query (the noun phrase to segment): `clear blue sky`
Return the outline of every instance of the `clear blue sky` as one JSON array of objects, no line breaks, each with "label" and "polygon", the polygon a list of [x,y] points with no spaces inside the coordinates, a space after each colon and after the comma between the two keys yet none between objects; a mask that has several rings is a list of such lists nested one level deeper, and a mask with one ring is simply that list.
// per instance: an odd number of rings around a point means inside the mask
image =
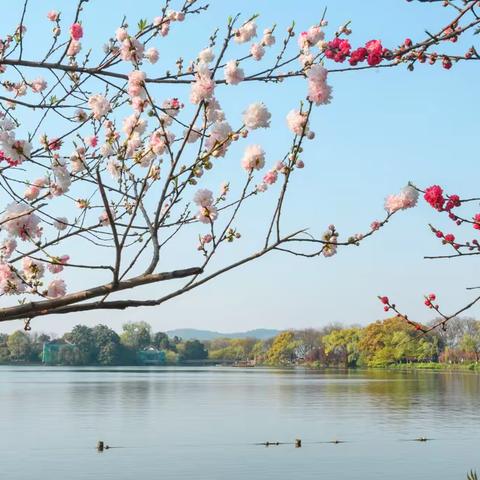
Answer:
[{"label": "clear blue sky", "polygon": [[[333,104],[315,109],[311,126],[318,136],[306,146],[304,156],[306,169],[294,178],[288,206],[286,226],[293,228],[309,226],[318,235],[332,222],[344,235],[366,230],[371,221],[382,217],[384,196],[398,190],[410,180],[421,186],[437,183],[443,185],[452,193],[474,195],[478,184],[476,141],[479,125],[472,85],[477,74],[474,62],[445,71],[439,66],[423,66],[410,73],[401,68],[330,75],[334,96]],[[117,329],[127,320],[147,320],[158,330],[186,327],[232,331],[261,327],[288,328],[319,327],[331,322],[366,323],[385,316],[375,295],[387,294],[418,321],[428,321],[432,315],[423,307],[422,294],[435,291],[446,310],[454,309],[470,297],[463,287],[478,284],[475,273],[476,260],[433,261],[423,260],[423,255],[444,252],[429,232],[427,223],[446,224],[433,210],[421,203],[419,208],[402,213],[381,233],[356,248],[343,249],[334,258],[307,260],[275,254],[226,275],[206,286],[157,308],[116,312],[83,313],[66,317],[47,317],[35,320],[32,325],[35,330],[63,333],[77,323],[105,323]],[[327,5],[330,35],[346,20],[352,20],[352,44],[359,44],[371,39],[381,39],[385,46],[395,47],[408,36],[414,40],[423,38],[425,27],[433,32],[446,22],[449,13],[439,5],[427,5],[401,0],[306,0],[300,3],[283,0],[211,0],[208,12],[175,28],[170,39],[157,41],[161,61],[151,71],[173,68],[175,57],[189,59],[207,45],[209,36],[216,26],[224,26],[228,15],[240,12],[247,16],[258,11],[260,31],[276,22],[280,33],[295,19],[298,33],[317,22]],[[251,137],[264,146],[271,165],[289,146],[284,116],[305,94],[305,81],[299,80],[277,86],[243,85],[218,93],[228,114],[237,115],[251,102],[263,100],[274,115],[271,129]],[[125,14],[133,26],[141,18],[151,18],[160,14],[158,1],[91,0],[83,17],[85,32],[84,45],[98,48],[113,33]],[[25,58],[34,57],[51,25],[44,17],[49,9],[62,10],[64,20],[73,16],[71,5],[77,2],[32,0],[26,23],[29,28]],[[245,238],[226,257],[233,259],[257,245],[253,233],[266,209],[257,202],[255,208],[248,209],[239,226]],[[16,22],[13,10],[19,10],[23,1],[13,0],[2,14],[1,36]],[[185,243],[180,243],[174,255],[199,263],[201,259],[194,252],[185,254]],[[230,176],[242,175],[233,149],[233,157],[223,173]],[[79,275],[69,286],[71,291],[86,286],[87,277]],[[0,325],[0,332],[20,328],[20,321]],[[154,295],[158,287],[153,286],[145,291]],[[239,47],[231,53],[239,56],[243,50]],[[271,50],[266,58],[274,59]]]}]

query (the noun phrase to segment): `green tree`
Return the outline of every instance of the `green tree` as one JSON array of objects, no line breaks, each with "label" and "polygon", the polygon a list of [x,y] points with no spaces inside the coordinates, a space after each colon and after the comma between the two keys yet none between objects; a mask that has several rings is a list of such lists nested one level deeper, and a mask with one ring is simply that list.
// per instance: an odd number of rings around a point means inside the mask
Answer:
[{"label": "green tree", "polygon": [[15,361],[20,361],[24,362],[30,360],[31,352],[31,341],[29,335],[23,331],[18,330],[11,334],[8,338],[7,343],[7,347],[9,352],[9,356],[10,360]]},{"label": "green tree", "polygon": [[122,343],[129,348],[135,350],[141,350],[150,346],[152,341],[151,336],[151,326],[147,323],[143,321],[133,322],[122,325],[123,332],[120,337]]},{"label": "green tree", "polygon": [[356,366],[359,356],[359,350],[358,345],[359,343],[361,330],[358,328],[345,329],[335,330],[323,337],[322,342],[324,346],[327,356],[334,354],[336,363],[340,362],[347,368]]},{"label": "green tree", "polygon": [[176,352],[176,344],[172,342],[166,333],[162,332],[156,332],[153,337],[153,341],[152,343],[157,349],[164,350],[170,350],[174,352]]},{"label": "green tree", "polygon": [[254,358],[253,349],[257,342],[257,340],[253,338],[236,338],[234,339],[224,338],[222,339],[215,339],[209,342],[209,358],[219,360],[227,360],[234,361],[249,360]]},{"label": "green tree", "polygon": [[398,317],[394,317],[382,321],[378,321],[369,325],[362,330],[359,347],[361,359],[367,366],[386,366],[391,364],[415,361],[424,361],[431,360],[437,356],[438,350],[438,340],[432,335],[419,335],[417,331],[402,318]]},{"label": "green tree", "polygon": [[93,329],[84,325],[76,325],[72,330],[72,331],[64,335],[64,339],[70,343],[75,344],[80,353],[79,363],[83,365],[96,363],[97,351]]},{"label": "green tree", "polygon": [[296,357],[295,352],[298,347],[298,342],[295,338],[295,335],[293,331],[287,331],[279,333],[274,339],[273,342],[266,355],[267,363],[274,365],[280,365],[289,364],[295,361]]},{"label": "green tree", "polygon": [[179,354],[173,351],[170,350],[166,352],[165,356],[165,360],[167,365],[174,365],[178,364],[179,360]]},{"label": "green tree", "polygon": [[8,336],[9,335],[0,333],[0,363],[7,363],[10,357],[10,353],[8,347]]},{"label": "green tree", "polygon": [[477,362],[479,361],[480,351],[480,332],[474,333],[465,333],[460,343],[460,348],[467,353],[472,354]]},{"label": "green tree", "polygon": [[186,341],[183,347],[183,350],[181,356],[181,361],[196,360],[202,360],[208,358],[208,352],[205,347],[203,343],[197,340],[193,340],[191,341]]},{"label": "green tree", "polygon": [[100,324],[93,328],[92,332],[95,345],[96,357],[96,363],[103,365],[114,365],[119,363],[121,354],[120,341],[120,337],[116,332],[105,325]]}]

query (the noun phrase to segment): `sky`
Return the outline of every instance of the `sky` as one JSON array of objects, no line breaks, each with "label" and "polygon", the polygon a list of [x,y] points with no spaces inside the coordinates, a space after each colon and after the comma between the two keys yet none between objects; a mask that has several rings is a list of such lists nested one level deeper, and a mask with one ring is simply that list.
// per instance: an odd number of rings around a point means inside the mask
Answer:
[{"label": "sky", "polygon": [[[310,123],[317,137],[304,146],[305,169],[293,179],[286,209],[285,229],[290,231],[306,227],[319,236],[332,222],[344,236],[368,229],[372,221],[383,217],[384,197],[401,189],[409,180],[422,187],[440,183],[449,192],[472,197],[477,192],[478,176],[476,138],[478,134],[478,110],[472,88],[476,65],[472,62],[448,70],[424,65],[409,73],[404,67],[380,70],[331,74],[328,81],[333,87],[333,103],[316,108]],[[433,261],[422,258],[426,255],[446,253],[429,231],[429,222],[451,231],[455,228],[422,201],[418,207],[395,216],[386,228],[357,247],[341,249],[336,257],[306,259],[275,253],[227,274],[202,287],[158,307],[123,311],[93,312],[35,319],[31,326],[37,331],[64,333],[80,322],[91,326],[102,322],[119,331],[124,322],[143,320],[150,322],[154,330],[197,328],[226,332],[260,328],[292,328],[321,327],[332,322],[363,324],[386,317],[376,295],[387,295],[414,320],[426,322],[433,316],[423,305],[423,294],[435,292],[444,311],[454,311],[472,297],[465,287],[476,285],[477,258]],[[167,39],[156,42],[161,58],[155,69],[171,69],[177,57],[192,58],[207,45],[209,35],[217,26],[224,29],[227,17],[240,12],[246,17],[259,12],[259,30],[277,24],[277,40],[294,19],[297,33],[318,22],[327,6],[327,37],[349,19],[352,23],[351,43],[360,45],[371,39],[381,39],[384,46],[397,47],[407,36],[415,40],[423,39],[425,29],[436,32],[452,15],[439,5],[428,5],[400,0],[304,0],[301,4],[285,0],[211,0],[209,10],[179,26]],[[284,117],[305,95],[305,81],[300,79],[276,85],[242,85],[217,93],[227,115],[238,116],[249,103],[262,100],[272,112],[272,129],[252,134],[252,141],[262,144],[271,165],[287,150],[290,141]],[[82,18],[85,32],[84,43],[98,51],[126,16],[133,26],[141,18],[152,18],[160,13],[161,2],[116,0],[114,10],[108,0],[89,0]],[[25,23],[29,27],[24,58],[36,58],[45,48],[40,41],[52,27],[45,18],[47,10],[60,9],[67,25],[73,16],[72,2],[31,0]],[[257,234],[271,208],[267,200],[247,207],[238,223],[243,238],[222,256],[225,261],[236,259],[258,247],[260,239]],[[162,267],[192,266],[201,261],[189,239],[181,237],[162,261]],[[242,149],[235,147],[217,174],[219,181],[241,175],[238,163]],[[12,0],[12,7],[2,13],[1,36],[10,25],[16,25],[22,1]],[[134,298],[156,297],[164,286],[154,285],[128,296]],[[81,273],[69,285],[69,291],[87,287],[90,277]],[[0,332],[10,332],[22,327],[22,322],[0,323]],[[85,251],[78,252],[100,262],[101,257]],[[187,97],[188,90],[172,94]],[[269,52],[266,57],[274,60],[274,52]],[[478,315],[478,308],[468,313]]]}]

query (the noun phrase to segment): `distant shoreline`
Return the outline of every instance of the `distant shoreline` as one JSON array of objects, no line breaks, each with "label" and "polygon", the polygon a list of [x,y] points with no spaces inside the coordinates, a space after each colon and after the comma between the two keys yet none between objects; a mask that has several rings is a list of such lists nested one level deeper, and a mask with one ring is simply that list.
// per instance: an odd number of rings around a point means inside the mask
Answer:
[{"label": "distant shoreline", "polygon": [[0,363],[0,367],[25,367],[86,368],[97,368],[102,369],[128,367],[143,369],[160,368],[166,367],[171,368],[203,368],[208,367],[235,368],[240,370],[247,369],[279,369],[292,370],[296,369],[336,371],[360,371],[364,370],[379,371],[443,371],[480,372],[480,363],[458,364],[447,364],[431,362],[426,363],[406,364],[401,364],[375,367],[371,366],[359,366],[346,368],[342,366],[325,366],[304,364],[292,365],[273,365],[261,364],[251,367],[237,366],[220,362],[216,363],[197,363],[150,365],[127,364],[117,365],[101,365],[97,364],[81,365],[68,365],[60,364],[52,365],[35,362],[13,362],[9,363]]}]

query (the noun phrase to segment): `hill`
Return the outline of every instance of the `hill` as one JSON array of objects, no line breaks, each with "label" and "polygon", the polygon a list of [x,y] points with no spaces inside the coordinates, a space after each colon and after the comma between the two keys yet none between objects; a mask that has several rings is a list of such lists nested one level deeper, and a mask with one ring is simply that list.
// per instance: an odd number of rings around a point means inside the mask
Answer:
[{"label": "hill", "polygon": [[275,336],[281,331],[272,329],[256,329],[243,332],[225,333],[207,330],[189,329],[178,329],[170,330],[166,332],[169,337],[178,336],[185,340],[189,340],[196,339],[201,341],[206,340],[211,340],[219,338],[255,338],[261,340],[265,340]]}]

